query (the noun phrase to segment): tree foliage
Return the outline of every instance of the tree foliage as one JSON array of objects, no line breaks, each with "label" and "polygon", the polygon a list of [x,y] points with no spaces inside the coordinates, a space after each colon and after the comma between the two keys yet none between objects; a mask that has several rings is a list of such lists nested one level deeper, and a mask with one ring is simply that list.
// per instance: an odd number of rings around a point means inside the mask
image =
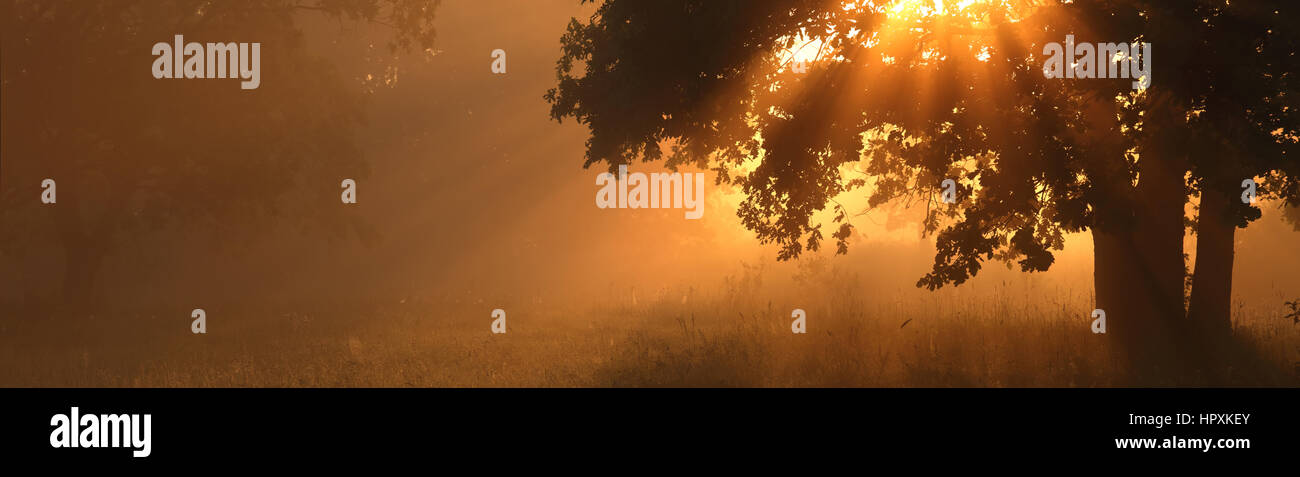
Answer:
[{"label": "tree foliage", "polygon": [[[1300,198],[1296,80],[1298,8],[1294,2],[1277,0],[1158,2],[1127,0],[1078,1],[866,2],[708,0],[606,1],[589,20],[573,20],[562,40],[564,55],[557,64],[558,86],[547,93],[554,119],[573,118],[591,129],[585,164],[664,160],[669,167],[689,163],[715,169],[721,182],[735,182],[746,194],[739,217],[761,242],[779,244],[781,260],[819,249],[825,237],[815,214],[831,207],[838,253],[846,252],[855,214],[834,200],[839,194],[861,189],[872,208],[898,198],[926,203],[925,231],[937,232],[935,266],[917,285],[931,288],[965,282],[989,259],[1012,261],[1025,271],[1048,270],[1067,232],[1129,230],[1144,218],[1161,178],[1172,185],[1174,221],[1181,221],[1181,202],[1205,191],[1239,194],[1242,178],[1261,177],[1259,196],[1294,205]],[[1129,79],[1051,79],[1043,74],[1045,43],[1063,42],[1068,33],[1081,42],[1150,42],[1154,48],[1152,87],[1135,92]],[[806,75],[788,69],[789,52],[805,41],[818,45],[819,54]],[[957,180],[960,200],[952,206],[937,201],[937,187],[946,177]],[[1229,211],[1239,227],[1260,216],[1257,206],[1239,203]],[[758,161],[750,171],[741,169],[747,160]]]}]

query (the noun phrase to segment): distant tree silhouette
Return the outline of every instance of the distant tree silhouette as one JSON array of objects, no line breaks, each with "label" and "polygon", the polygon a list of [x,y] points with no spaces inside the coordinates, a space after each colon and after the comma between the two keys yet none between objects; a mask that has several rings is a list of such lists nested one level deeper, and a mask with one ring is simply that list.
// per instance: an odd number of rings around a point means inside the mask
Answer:
[{"label": "distant tree silhouette", "polygon": [[[322,15],[343,20],[381,23],[392,26],[391,53],[432,46],[435,0],[297,0],[101,2],[62,0],[0,0],[0,19],[4,61],[0,63],[3,171],[0,209],[0,252],[16,253],[48,239],[61,244],[66,256],[62,300],[67,306],[83,307],[90,302],[101,261],[125,238],[165,226],[208,227],[217,235],[231,232],[222,222],[236,221],[247,230],[259,217],[310,223],[331,214],[326,207],[282,209],[283,192],[304,184],[323,191],[317,198],[337,197],[340,178],[365,172],[365,163],[351,135],[360,117],[359,87],[340,77],[328,63],[305,52],[297,19],[304,15]],[[151,46],[158,42],[171,42],[176,33],[196,42],[261,42],[262,85],[256,90],[241,91],[237,80],[172,80],[151,77]],[[39,185],[45,177],[57,180],[58,206],[43,208],[39,201]],[[346,221],[325,230],[346,230]]]},{"label": "distant tree silhouette", "polygon": [[[573,118],[590,128],[585,166],[663,160],[671,167],[688,163],[713,169],[747,194],[739,215],[762,243],[777,243],[781,260],[819,249],[826,236],[813,213],[831,210],[838,253],[846,252],[855,213],[832,200],[839,194],[867,186],[871,207],[904,197],[926,203],[925,231],[938,231],[934,266],[916,285],[932,289],[968,280],[989,260],[1011,261],[1027,272],[1048,270],[1067,233],[1089,231],[1094,239],[1096,307],[1106,309],[1111,331],[1138,357],[1196,358],[1205,339],[1222,339],[1228,332],[1234,230],[1261,216],[1257,206],[1240,202],[1242,179],[1261,176],[1257,196],[1295,206],[1300,200],[1300,162],[1297,158],[1297,3],[1284,0],[1153,2],[1132,0],[1053,2],[977,2],[965,8],[944,0],[942,14],[920,14],[936,2],[890,2],[854,9],[837,2],[788,0],[606,0],[589,20],[573,20],[563,37],[557,87],[546,93],[555,119]],[[1129,79],[1050,79],[1043,74],[1045,43],[1062,42],[1069,33],[1079,42],[1152,42],[1153,84],[1143,92],[1134,91]],[[1184,306],[1186,204],[1199,196],[1197,258],[1189,307]],[[787,69],[785,52],[805,41],[820,42],[821,55],[802,76]],[[960,200],[954,206],[938,202],[935,191],[946,177],[957,180]],[[755,158],[759,164],[750,172],[741,167]]]}]

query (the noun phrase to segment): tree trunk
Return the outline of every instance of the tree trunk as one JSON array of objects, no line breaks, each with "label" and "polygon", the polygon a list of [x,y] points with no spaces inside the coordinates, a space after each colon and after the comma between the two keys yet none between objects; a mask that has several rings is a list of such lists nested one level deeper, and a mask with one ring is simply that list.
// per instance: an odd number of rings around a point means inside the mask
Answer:
[{"label": "tree trunk", "polygon": [[1140,251],[1151,244],[1140,244],[1132,231],[1118,230],[1111,232],[1094,230],[1094,285],[1096,293],[1096,308],[1104,310],[1107,320],[1107,336],[1112,337],[1132,365],[1132,370],[1139,380],[1148,382],[1153,378],[1165,378],[1176,373],[1182,349],[1179,325],[1168,309],[1168,299],[1163,294],[1170,284],[1160,282],[1159,276],[1148,266]]},{"label": "tree trunk", "polygon": [[1132,235],[1144,277],[1151,281],[1149,292],[1156,305],[1159,316],[1174,333],[1173,339],[1185,339],[1185,288],[1186,266],[1183,251],[1183,241],[1185,233],[1185,208],[1188,194],[1183,179],[1188,164],[1179,157],[1177,152],[1150,146],[1139,162],[1141,168],[1140,181],[1135,190],[1134,211],[1135,218]]},{"label": "tree trunk", "polygon": [[1149,383],[1176,381],[1191,367],[1199,366],[1195,351],[1188,340],[1184,307],[1184,280],[1186,272],[1183,255],[1185,188],[1183,181],[1187,163],[1175,152],[1154,148],[1144,153],[1139,163],[1141,170],[1137,187],[1128,188],[1121,184],[1112,184],[1111,192],[1128,197],[1096,210],[1099,222],[1093,227],[1094,251],[1094,282],[1098,308],[1106,311],[1108,331],[1132,362],[1137,379]]},{"label": "tree trunk", "polygon": [[1232,199],[1220,191],[1207,188],[1202,194],[1202,201],[1198,218],[1195,270],[1188,312],[1189,322],[1202,337],[1212,343],[1223,343],[1231,334],[1230,310],[1234,257],[1235,225],[1228,220]]}]

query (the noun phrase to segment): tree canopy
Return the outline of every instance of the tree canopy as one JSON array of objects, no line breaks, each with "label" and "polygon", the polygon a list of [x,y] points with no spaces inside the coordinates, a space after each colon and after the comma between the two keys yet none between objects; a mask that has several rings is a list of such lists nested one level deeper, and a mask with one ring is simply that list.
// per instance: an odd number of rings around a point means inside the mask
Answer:
[{"label": "tree canopy", "polygon": [[[739,215],[762,242],[778,243],[782,260],[819,248],[825,236],[813,213],[833,207],[838,252],[845,252],[853,214],[832,201],[838,194],[865,187],[872,206],[903,197],[919,197],[929,206],[925,229],[939,232],[934,269],[917,283],[930,288],[966,281],[989,259],[1012,260],[1026,271],[1047,270],[1068,232],[1132,227],[1145,200],[1156,200],[1141,175],[1173,177],[1180,225],[1185,197],[1209,189],[1237,195],[1242,178],[1262,177],[1259,195],[1294,204],[1299,196],[1296,151],[1296,5],[1285,1],[872,2],[679,0],[644,2],[608,0],[588,20],[573,20],[562,40],[564,55],[557,65],[558,85],[547,94],[554,119],[573,118],[591,129],[585,164],[665,160],[669,166],[690,163],[718,170],[720,181],[737,183],[747,195]],[[1135,91],[1126,79],[1052,79],[1042,74],[1046,42],[1063,42],[1068,34],[1083,42],[1148,42],[1154,44],[1154,82],[1147,90]],[[800,42],[813,42],[820,51],[807,74],[795,73],[785,62]],[[957,180],[961,201],[951,208],[937,201],[936,190],[944,178]],[[1260,216],[1256,206],[1245,204],[1227,211],[1237,226]],[[758,157],[757,168],[733,175],[742,162]]]}]

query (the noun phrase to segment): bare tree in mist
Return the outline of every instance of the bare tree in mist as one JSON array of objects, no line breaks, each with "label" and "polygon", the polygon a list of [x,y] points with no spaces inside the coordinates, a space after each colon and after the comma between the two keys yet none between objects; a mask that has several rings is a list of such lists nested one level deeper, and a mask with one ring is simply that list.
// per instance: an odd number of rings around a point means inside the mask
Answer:
[{"label": "bare tree in mist", "polygon": [[[590,19],[572,21],[563,37],[557,87],[546,93],[555,119],[573,118],[590,129],[585,166],[604,162],[611,167],[639,160],[710,167],[747,194],[739,215],[761,242],[779,245],[781,260],[819,249],[829,232],[840,254],[846,252],[856,210],[847,210],[833,199],[843,193],[862,189],[872,207],[897,199],[925,203],[925,232],[937,232],[935,265],[916,285],[931,289],[967,281],[989,260],[1007,261],[1028,272],[1048,270],[1068,233],[1090,231],[1094,245],[1096,306],[1106,310],[1114,335],[1143,362],[1176,358],[1194,365],[1204,345],[1222,342],[1229,334],[1234,232],[1260,216],[1258,206],[1240,201],[1242,179],[1261,177],[1257,197],[1295,206],[1300,203],[1300,175],[1297,84],[1300,5],[1288,0],[1154,2],[1136,1],[888,2],[852,7],[826,0],[605,0]],[[1043,74],[1046,42],[1064,42],[1067,34],[1082,42],[1149,42],[1154,46],[1153,85],[1136,92],[1129,79],[1050,79]],[[1198,235],[1190,305],[1186,307],[1183,238],[1190,226]],[[792,70],[788,53],[806,42],[819,53],[804,75]],[[958,203],[941,204],[938,188],[944,179],[957,181]],[[817,223],[813,214],[830,209],[832,224]],[[1200,205],[1194,221],[1184,215],[1188,202]]]},{"label": "bare tree in mist", "polygon": [[[337,207],[340,179],[365,174],[366,163],[351,134],[361,118],[359,81],[341,77],[326,60],[305,51],[298,20],[308,15],[389,25],[393,33],[385,55],[432,47],[435,0],[296,0],[99,2],[0,0],[2,44],[2,171],[0,186],[0,254],[20,255],[50,243],[64,250],[65,264],[61,301],[72,308],[90,306],[102,260],[125,240],[163,229],[200,230],[226,238],[281,221],[318,226],[325,233],[354,230],[357,222]],[[151,77],[152,44],[171,41],[177,33],[194,42],[261,42],[261,88],[241,91],[237,80],[172,80]],[[57,181],[58,205],[42,206],[39,185],[47,177]],[[311,207],[287,207],[282,198],[294,188],[310,191]]]}]

